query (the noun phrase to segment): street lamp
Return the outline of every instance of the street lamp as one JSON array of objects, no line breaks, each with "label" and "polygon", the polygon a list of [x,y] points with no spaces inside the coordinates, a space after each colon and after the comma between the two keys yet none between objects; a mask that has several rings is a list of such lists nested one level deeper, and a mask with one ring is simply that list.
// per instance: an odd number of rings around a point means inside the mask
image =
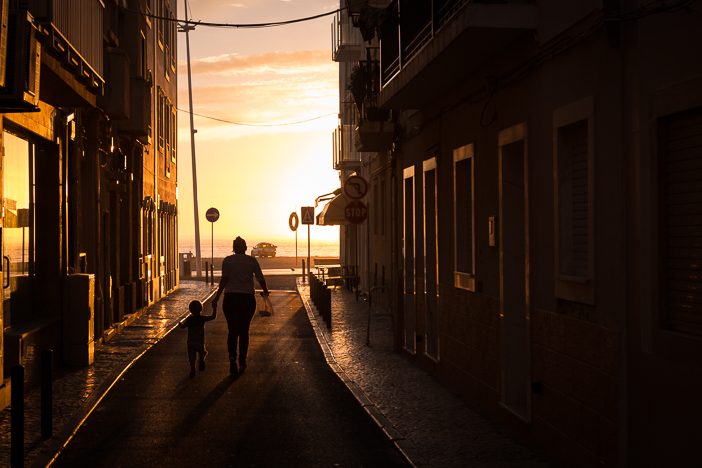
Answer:
[{"label": "street lamp", "polygon": [[189,113],[190,126],[192,169],[193,191],[194,222],[196,258],[195,259],[196,275],[199,279],[202,275],[200,242],[198,205],[197,188],[196,157],[195,148],[195,141],[194,137],[196,132],[194,125],[191,74],[191,66],[189,40],[189,31],[194,30],[196,26],[187,24],[188,18],[188,9],[187,0],[184,0],[185,19],[186,23],[180,25],[179,30],[185,32],[186,38],[187,67],[188,77]]}]

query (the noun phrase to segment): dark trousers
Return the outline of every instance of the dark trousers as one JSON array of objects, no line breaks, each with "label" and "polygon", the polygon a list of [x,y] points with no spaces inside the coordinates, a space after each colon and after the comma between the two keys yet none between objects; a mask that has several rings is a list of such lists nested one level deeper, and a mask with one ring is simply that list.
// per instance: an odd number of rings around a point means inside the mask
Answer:
[{"label": "dark trousers", "polygon": [[254,294],[236,293],[225,293],[222,306],[228,327],[228,333],[227,342],[229,357],[230,361],[235,361],[237,357],[237,343],[239,354],[239,363],[246,363],[249,339],[249,330],[250,324],[256,309],[256,302]]}]

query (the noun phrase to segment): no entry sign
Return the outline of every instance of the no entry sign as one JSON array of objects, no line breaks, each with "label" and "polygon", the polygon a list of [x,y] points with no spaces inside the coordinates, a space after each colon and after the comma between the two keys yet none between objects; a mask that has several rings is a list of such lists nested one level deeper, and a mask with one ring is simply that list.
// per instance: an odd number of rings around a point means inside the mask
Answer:
[{"label": "no entry sign", "polygon": [[216,222],[219,218],[220,214],[218,210],[216,208],[212,207],[207,210],[206,215],[206,219],[212,223]]}]

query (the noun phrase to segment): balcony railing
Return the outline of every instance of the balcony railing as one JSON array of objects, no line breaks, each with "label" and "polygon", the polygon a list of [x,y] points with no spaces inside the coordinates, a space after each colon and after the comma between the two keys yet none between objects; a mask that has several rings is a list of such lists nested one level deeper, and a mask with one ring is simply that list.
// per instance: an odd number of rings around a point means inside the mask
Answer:
[{"label": "balcony railing", "polygon": [[[389,16],[400,20],[381,25],[381,76],[383,86],[388,82],[418,54],[442,29],[449,21],[470,4],[493,4],[500,6],[494,2],[475,0],[394,0],[388,8]],[[500,2],[503,6],[517,5],[524,6],[534,3],[527,0],[507,0]],[[499,18],[495,18],[495,23],[499,22]],[[525,24],[530,21],[525,18]],[[490,23],[483,26],[490,27]]]},{"label": "balcony railing", "polygon": [[355,149],[353,138],[354,130],[354,126],[349,124],[338,125],[333,134],[333,165],[335,170],[340,170],[352,168],[360,166],[362,159],[362,154]]},{"label": "balcony railing", "polygon": [[48,47],[62,59],[63,63],[90,86],[96,88],[102,87],[104,83],[103,56],[103,25],[104,5],[100,0],[33,0],[30,4],[31,11],[36,19],[45,42]]},{"label": "balcony railing", "polygon": [[352,62],[360,59],[363,51],[363,39],[359,29],[353,26],[350,16],[346,12],[342,11],[335,15],[332,25],[332,60],[339,62]]}]

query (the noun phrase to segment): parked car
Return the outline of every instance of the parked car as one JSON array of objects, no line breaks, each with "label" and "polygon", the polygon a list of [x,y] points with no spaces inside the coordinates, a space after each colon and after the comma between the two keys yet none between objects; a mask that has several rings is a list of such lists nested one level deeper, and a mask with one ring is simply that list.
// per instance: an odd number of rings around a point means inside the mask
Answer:
[{"label": "parked car", "polygon": [[256,257],[275,257],[276,251],[277,246],[267,242],[260,242],[255,245],[251,250],[251,256]]}]

